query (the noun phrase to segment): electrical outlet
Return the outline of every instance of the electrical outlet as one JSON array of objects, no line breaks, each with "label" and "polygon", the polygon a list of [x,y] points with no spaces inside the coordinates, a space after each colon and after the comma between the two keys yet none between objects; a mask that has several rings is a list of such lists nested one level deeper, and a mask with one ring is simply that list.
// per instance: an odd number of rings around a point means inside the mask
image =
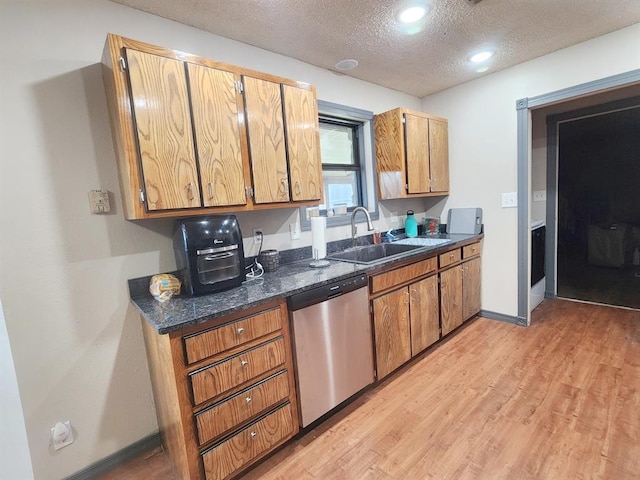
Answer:
[{"label": "electrical outlet", "polygon": [[397,212],[391,212],[390,222],[393,224],[398,224],[398,216]]},{"label": "electrical outlet", "polygon": [[57,422],[55,426],[51,430],[51,444],[56,451],[74,442],[73,432],[70,425],[70,421],[66,421],[64,422]]},{"label": "electrical outlet", "polygon": [[508,193],[502,193],[502,200],[501,204],[503,208],[512,208],[517,207],[517,192],[512,192]]},{"label": "electrical outlet", "polygon": [[546,199],[546,191],[544,190],[540,190],[542,191],[534,191],[533,194],[533,200],[534,202],[539,201],[545,201]]},{"label": "electrical outlet", "polygon": [[258,245],[261,243],[263,235],[262,229],[258,228],[254,228],[253,231],[253,241],[254,245]]},{"label": "electrical outlet", "polygon": [[299,223],[291,223],[293,224],[289,224],[290,236],[291,240],[301,239],[300,238],[300,227]]}]

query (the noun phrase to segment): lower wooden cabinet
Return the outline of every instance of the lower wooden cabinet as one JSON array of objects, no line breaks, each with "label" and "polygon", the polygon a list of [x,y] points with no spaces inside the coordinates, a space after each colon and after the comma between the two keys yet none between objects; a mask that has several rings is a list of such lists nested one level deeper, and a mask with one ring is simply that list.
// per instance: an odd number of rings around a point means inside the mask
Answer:
[{"label": "lower wooden cabinet", "polygon": [[441,266],[448,266],[456,262],[460,263],[440,272],[440,289],[441,311],[442,335],[446,335],[479,312],[481,308],[481,260],[480,256],[481,242],[477,242],[439,256]]},{"label": "lower wooden cabinet", "polygon": [[410,302],[411,334],[411,357],[415,356],[437,341],[440,337],[439,312],[438,286],[437,275],[433,275],[409,286]]},{"label": "lower wooden cabinet", "polygon": [[221,480],[235,476],[250,465],[293,436],[299,431],[295,383],[286,303],[281,300],[164,335],[159,335],[146,321],[142,320],[161,437],[178,479],[193,480]]},{"label": "lower wooden cabinet", "polygon": [[463,296],[462,291],[463,284],[462,279],[462,268],[459,264],[446,270],[440,272],[440,288],[441,312],[442,336],[446,335],[463,323],[463,317],[462,300]]},{"label": "lower wooden cabinet", "polygon": [[435,257],[417,263],[386,272],[371,278],[371,289],[373,293],[400,286],[396,289],[372,299],[372,307],[375,342],[377,379],[380,380],[421,352],[440,338],[437,276],[435,273],[437,264]]},{"label": "lower wooden cabinet", "polygon": [[376,298],[372,301],[376,357],[376,370],[378,380],[383,378],[410,359],[411,355],[409,312],[409,293],[407,287],[400,289]]},{"label": "lower wooden cabinet", "polygon": [[481,241],[440,253],[436,256],[397,268],[383,271],[370,277],[370,291],[372,320],[374,327],[377,379],[380,380],[457,328],[480,311],[481,257]]},{"label": "lower wooden cabinet", "polygon": [[481,308],[481,261],[480,257],[476,257],[462,264],[463,274],[463,317],[465,321],[479,312]]}]

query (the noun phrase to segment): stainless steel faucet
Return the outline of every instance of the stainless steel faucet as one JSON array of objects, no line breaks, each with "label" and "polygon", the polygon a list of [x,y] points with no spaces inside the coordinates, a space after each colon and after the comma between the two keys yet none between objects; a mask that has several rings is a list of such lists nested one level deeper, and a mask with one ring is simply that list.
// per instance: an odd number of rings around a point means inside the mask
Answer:
[{"label": "stainless steel faucet", "polygon": [[354,208],[352,212],[351,219],[351,227],[352,233],[353,245],[355,248],[356,244],[357,227],[355,224],[355,218],[357,211],[361,211],[365,214],[367,222],[368,231],[373,231],[374,227],[371,220],[370,215],[366,208],[361,206],[357,206],[359,207]]}]

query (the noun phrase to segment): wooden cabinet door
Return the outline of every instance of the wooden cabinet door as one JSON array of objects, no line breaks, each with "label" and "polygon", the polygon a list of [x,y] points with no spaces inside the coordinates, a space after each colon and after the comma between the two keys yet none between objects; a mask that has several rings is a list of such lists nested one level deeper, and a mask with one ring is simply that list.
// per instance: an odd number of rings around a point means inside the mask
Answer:
[{"label": "wooden cabinet door", "polygon": [[235,82],[237,77],[230,72],[188,63],[188,69],[194,130],[200,172],[204,206],[208,207],[246,204],[244,172],[238,115],[238,108]]},{"label": "wooden cabinet door", "polygon": [[430,191],[429,126],[429,119],[409,114],[405,114],[405,129],[406,151],[407,175],[407,193],[411,194],[418,193],[426,193]]},{"label": "wooden cabinet door", "polygon": [[373,308],[376,355],[376,368],[378,381],[383,378],[410,359],[411,355],[409,312],[408,304],[409,300],[409,293],[406,287],[395,291],[372,300]]},{"label": "wooden cabinet door", "polygon": [[291,197],[292,201],[321,200],[323,190],[322,169],[319,148],[319,130],[317,105],[314,91],[287,85],[283,85],[283,94],[285,110],[285,124],[289,165]]},{"label": "wooden cabinet door", "polygon": [[255,203],[274,203],[290,201],[284,128],[280,84],[243,75],[243,80],[245,95],[245,104],[252,175]]},{"label": "wooden cabinet door", "polygon": [[395,109],[374,116],[374,126],[376,157],[376,167],[378,175],[379,200],[381,200],[406,197],[406,171],[405,140],[402,120],[403,116],[402,109]]},{"label": "wooden cabinet door", "polygon": [[448,122],[434,119],[429,119],[429,142],[430,162],[431,192],[445,192],[449,191],[449,164],[448,141]]},{"label": "wooden cabinet door", "polygon": [[462,264],[463,272],[463,320],[466,320],[479,312],[481,308],[481,261],[480,257],[476,257]]},{"label": "wooden cabinet door", "polygon": [[462,266],[456,266],[440,273],[440,300],[442,331],[443,336],[447,334],[463,323],[462,300]]},{"label": "wooden cabinet door", "polygon": [[421,352],[440,338],[439,315],[439,305],[437,275],[432,276],[413,284],[409,285],[410,301],[411,347],[411,355],[414,356]]},{"label": "wooden cabinet door", "polygon": [[151,211],[197,207],[201,206],[196,162],[184,64],[180,61],[131,49],[126,49],[131,95],[131,104],[135,121],[138,148],[144,182],[147,209]]}]

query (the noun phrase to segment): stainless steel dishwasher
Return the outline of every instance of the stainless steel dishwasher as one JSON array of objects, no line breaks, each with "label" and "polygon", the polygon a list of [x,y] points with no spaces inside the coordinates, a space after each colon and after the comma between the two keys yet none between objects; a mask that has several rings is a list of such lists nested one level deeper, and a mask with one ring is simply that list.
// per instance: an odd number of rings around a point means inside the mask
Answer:
[{"label": "stainless steel dishwasher", "polygon": [[374,370],[371,325],[369,314],[366,275],[358,275],[294,295],[289,298],[289,309],[292,313],[293,333],[295,345],[296,375],[300,405],[302,426],[305,427],[374,381]]}]

